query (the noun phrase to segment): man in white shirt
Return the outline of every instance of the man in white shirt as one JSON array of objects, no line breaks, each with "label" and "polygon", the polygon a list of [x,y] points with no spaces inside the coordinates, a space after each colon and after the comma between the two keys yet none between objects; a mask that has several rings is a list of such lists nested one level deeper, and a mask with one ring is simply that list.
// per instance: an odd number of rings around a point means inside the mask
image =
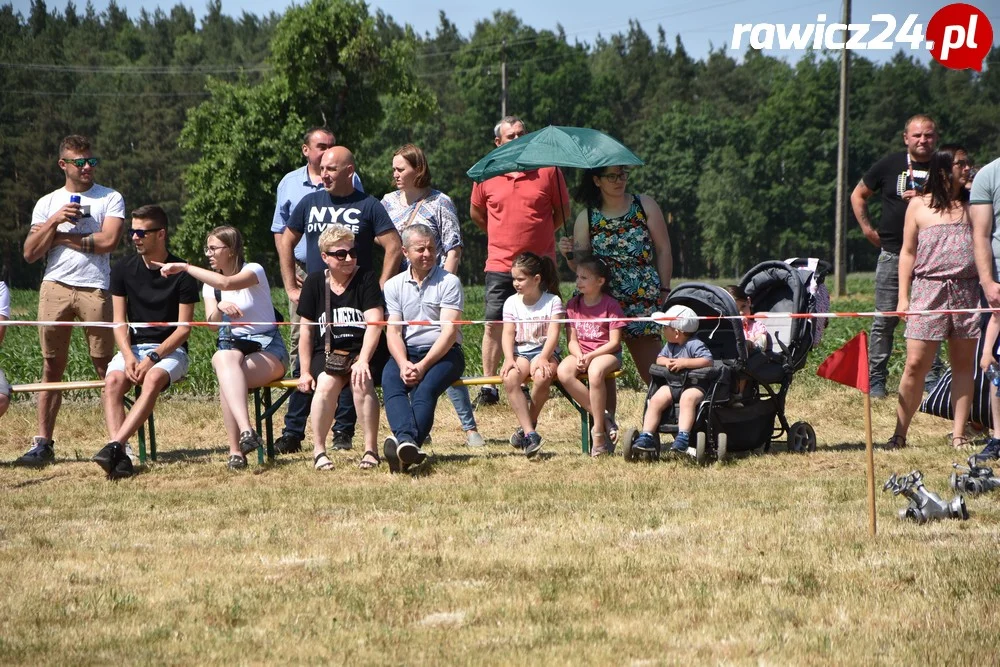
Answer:
[{"label": "man in white shirt", "polygon": [[[43,321],[112,321],[112,306],[109,292],[110,270],[109,254],[117,247],[122,233],[124,218],[124,201],[119,192],[94,183],[94,171],[100,160],[93,156],[88,138],[78,135],[69,135],[60,143],[58,164],[66,176],[64,186],[40,199],[34,208],[31,228],[24,245],[24,259],[30,263],[43,259],[46,265],[39,293],[38,320]],[[15,462],[19,465],[41,467],[54,462],[53,432],[62,397],[61,392],[41,392],[38,401],[38,434],[33,438],[31,448]],[[43,360],[43,382],[61,382],[67,363],[72,326],[41,326],[39,330]],[[115,346],[112,328],[87,326],[86,332],[91,358],[98,376],[103,379]],[[79,203],[72,202],[74,196],[79,197]]]}]

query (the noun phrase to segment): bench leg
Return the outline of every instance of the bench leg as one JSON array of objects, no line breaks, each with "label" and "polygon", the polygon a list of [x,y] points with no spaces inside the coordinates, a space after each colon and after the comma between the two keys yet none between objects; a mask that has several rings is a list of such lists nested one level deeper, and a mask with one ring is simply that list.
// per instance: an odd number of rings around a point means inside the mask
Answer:
[{"label": "bench leg", "polygon": [[591,423],[591,418],[588,412],[579,405],[558,381],[553,383],[558,390],[580,414],[581,424],[581,443],[582,453],[589,454],[591,447],[590,437]]},{"label": "bench leg", "polygon": [[[156,461],[156,451],[155,428],[154,414],[150,413],[146,423],[141,424],[137,433],[140,465],[145,465],[147,459],[146,436],[146,428],[148,423],[149,435],[149,457],[152,461]],[[141,387],[136,385],[134,389],[134,398],[125,397],[125,404],[128,409],[132,408],[141,395]]]},{"label": "bench leg", "polygon": [[[274,441],[273,416],[281,406],[290,396],[294,389],[286,389],[276,401],[272,402],[271,387],[262,387],[254,390],[255,420],[258,434],[264,436],[266,457],[268,462],[274,462]],[[259,452],[259,462],[263,463],[264,453]]]}]

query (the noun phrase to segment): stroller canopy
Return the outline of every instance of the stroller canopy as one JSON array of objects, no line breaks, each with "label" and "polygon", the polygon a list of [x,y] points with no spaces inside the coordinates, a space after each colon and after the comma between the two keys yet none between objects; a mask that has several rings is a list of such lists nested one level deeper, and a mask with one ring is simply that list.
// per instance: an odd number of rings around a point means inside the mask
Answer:
[{"label": "stroller canopy", "polygon": [[[735,317],[740,316],[734,300],[727,291],[719,287],[704,283],[691,282],[681,284],[672,290],[664,307],[679,305],[690,307],[700,317]],[[699,328],[695,335],[709,348],[715,360],[746,360],[747,352],[741,319],[701,319],[699,323]]]}]

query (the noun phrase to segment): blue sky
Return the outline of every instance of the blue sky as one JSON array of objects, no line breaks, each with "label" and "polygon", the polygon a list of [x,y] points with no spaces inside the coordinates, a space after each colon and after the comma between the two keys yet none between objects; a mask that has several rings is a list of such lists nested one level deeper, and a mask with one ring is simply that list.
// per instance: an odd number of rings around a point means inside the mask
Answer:
[{"label": "blue sky", "polygon": [[[438,23],[438,12],[443,10],[465,36],[472,32],[477,21],[489,18],[495,9],[512,10],[525,23],[539,29],[554,29],[561,24],[570,40],[593,43],[599,34],[607,35],[626,30],[630,19],[636,19],[655,40],[657,25],[663,25],[672,47],[675,35],[679,34],[688,52],[695,58],[704,58],[711,46],[732,45],[734,23],[815,24],[819,14],[825,14],[827,23],[839,21],[843,5],[837,0],[683,0],[673,2],[658,0],[629,0],[620,4],[612,0],[500,0],[496,2],[468,2],[460,0],[376,0],[368,4],[394,17],[397,22],[411,24],[418,33],[434,32]],[[946,2],[922,0],[855,0],[852,4],[852,23],[872,23],[872,35],[886,24],[871,21],[875,14],[891,14],[900,26],[909,14],[916,14],[923,25]],[[265,0],[222,0],[223,12],[237,17],[244,11],[260,15],[272,11],[280,11],[289,4]],[[1000,12],[992,0],[972,0],[972,4],[987,12],[994,27],[996,44],[1000,38]],[[157,5],[167,8],[177,4],[168,0],[158,3],[139,0],[117,0],[133,17],[143,8],[154,9]],[[863,54],[873,60],[885,60],[901,47],[895,45],[891,51],[868,51]],[[768,54],[795,60],[802,52],[771,50]],[[199,16],[204,14],[206,3],[183,1]],[[29,0],[13,0],[14,9],[26,13],[30,5]],[[927,51],[907,51],[925,62],[929,60]],[[63,9],[65,0],[48,0],[49,7]],[[107,7],[107,0],[91,0],[100,11]],[[77,0],[77,7],[85,5],[85,0]]]}]

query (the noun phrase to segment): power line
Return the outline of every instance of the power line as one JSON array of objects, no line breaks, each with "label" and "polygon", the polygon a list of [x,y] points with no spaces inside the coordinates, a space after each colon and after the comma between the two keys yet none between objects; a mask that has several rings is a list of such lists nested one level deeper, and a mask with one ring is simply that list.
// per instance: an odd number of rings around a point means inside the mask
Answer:
[{"label": "power line", "polygon": [[132,98],[137,97],[203,97],[211,95],[206,91],[196,92],[192,91],[163,93],[151,92],[139,92],[137,93],[125,91],[119,92],[96,92],[58,91],[48,91],[42,90],[36,91],[14,90],[3,90],[3,94],[28,96],[89,97],[128,97]]},{"label": "power line", "polygon": [[191,74],[212,74],[254,72],[265,73],[271,71],[273,67],[265,64],[246,66],[227,65],[223,66],[200,66],[188,67],[166,66],[106,66],[64,65],[33,63],[12,63],[2,62],[0,68],[17,69],[36,71],[78,73],[141,74],[174,74],[178,75]]}]

